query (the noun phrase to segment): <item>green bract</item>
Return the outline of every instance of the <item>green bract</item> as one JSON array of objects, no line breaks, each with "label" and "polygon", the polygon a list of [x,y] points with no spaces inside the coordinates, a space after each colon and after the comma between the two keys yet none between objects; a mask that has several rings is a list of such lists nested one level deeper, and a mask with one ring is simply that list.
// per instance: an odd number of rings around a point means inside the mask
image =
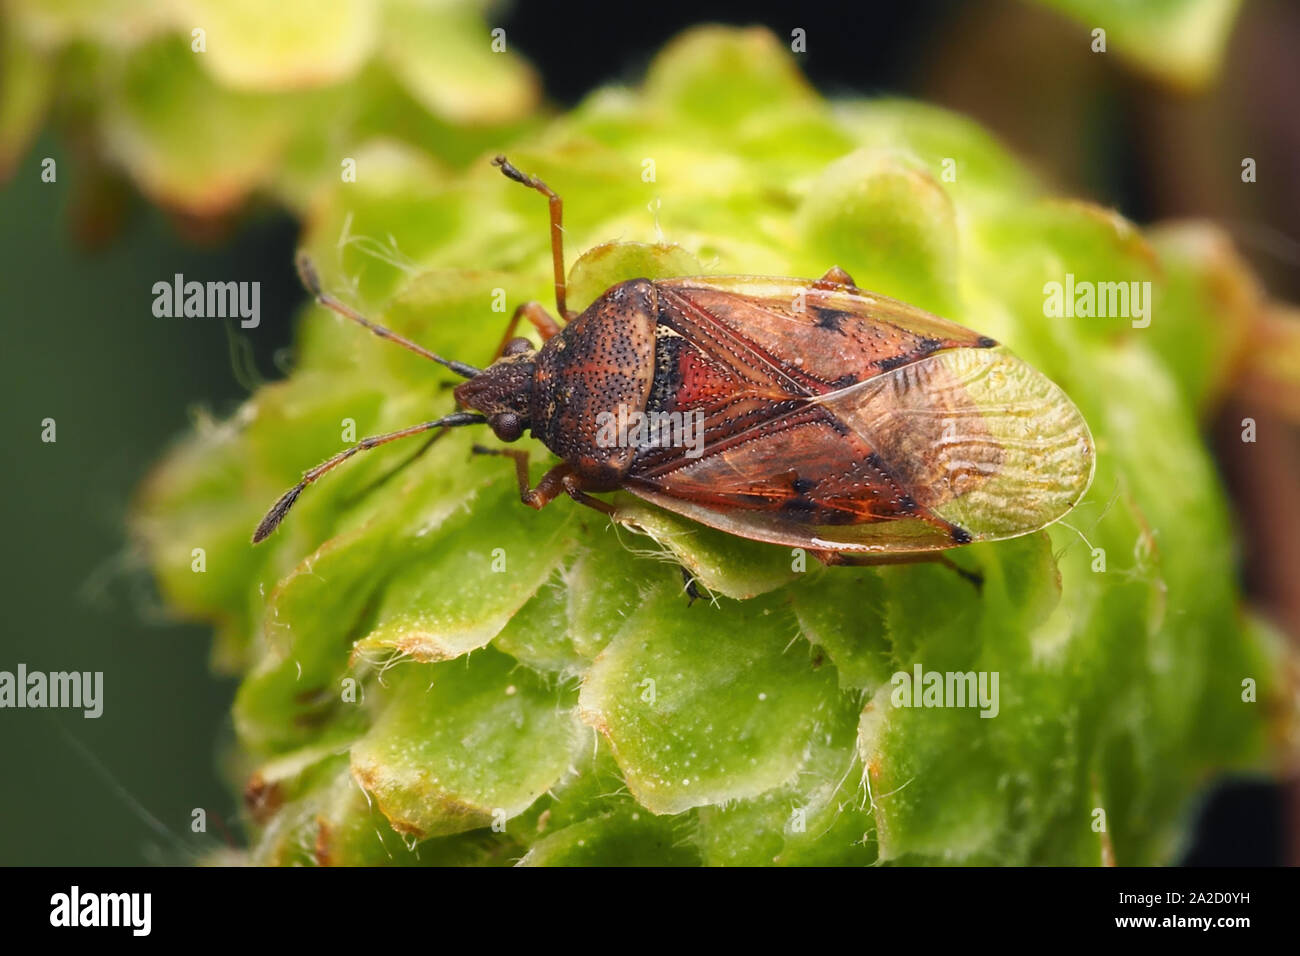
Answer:
[{"label": "green bract", "polygon": [[0,36],[0,177],[4,177],[37,130],[50,103],[54,76],[64,80],[55,111],[85,142],[97,145],[96,161],[122,168],[152,200],[183,215],[205,217],[232,212],[252,194],[268,194],[302,213],[324,184],[341,181],[363,145],[378,137],[391,137],[426,154],[440,169],[459,166],[531,125],[539,91],[531,69],[487,32],[481,3],[470,0],[277,0],[273,4],[254,0],[11,0]]},{"label": "green bract", "polygon": [[[341,448],[349,419],[358,438],[450,412],[446,372],[312,307],[303,314],[293,375],[256,393],[229,422],[198,428],[153,474],[135,517],[162,589],[177,611],[217,623],[216,663],[243,675],[234,713],[250,784],[253,861],[338,863],[1102,863],[1152,864],[1174,858],[1191,799],[1214,772],[1265,765],[1269,706],[1280,692],[1271,641],[1240,609],[1225,499],[1198,433],[1196,413],[1221,390],[1233,334],[1243,318],[1205,275],[1238,267],[1197,232],[1144,232],[1105,210],[1052,197],[988,135],[961,118],[911,102],[821,100],[769,33],[710,28],[687,33],[657,58],[641,88],[606,88],[511,148],[511,160],[564,195],[572,306],[582,307],[619,279],[712,272],[816,276],[838,263],[864,287],[929,308],[995,337],[1062,386],[1085,414],[1097,441],[1097,476],[1083,504],[1050,531],[962,552],[986,577],[982,592],[940,566],[825,569],[788,551],[730,537],[628,500],[618,525],[563,498],[538,513],[519,504],[509,461],[469,454],[489,433],[451,432],[418,461],[381,483],[415,443],[362,454],[310,490],[274,537],[254,548],[248,538],[265,508],[308,467]],[[328,288],[415,340],[472,364],[486,362],[516,304],[551,297],[545,203],[489,166],[490,149],[455,174],[405,143],[378,140],[358,149],[358,181],[333,185],[312,203],[306,241]],[[1044,286],[1070,273],[1082,280],[1152,282],[1151,320],[1045,316]],[[997,674],[997,710],[896,706],[894,674],[923,671]],[[254,51],[217,71],[228,82],[260,79],[277,62]],[[688,606],[677,564],[690,568],[708,594]],[[321,51],[356,35],[320,24]],[[206,574],[191,572],[191,551],[206,549]],[[417,55],[398,74],[428,79]],[[525,439],[539,477],[546,449]]]}]

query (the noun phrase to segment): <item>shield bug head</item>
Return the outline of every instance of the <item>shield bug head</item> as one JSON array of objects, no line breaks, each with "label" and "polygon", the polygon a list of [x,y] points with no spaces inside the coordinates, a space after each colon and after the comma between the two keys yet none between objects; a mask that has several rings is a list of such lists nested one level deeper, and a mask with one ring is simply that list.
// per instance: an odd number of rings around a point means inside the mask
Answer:
[{"label": "shield bug head", "polygon": [[[516,347],[479,374],[456,387],[454,392],[457,404],[482,413],[491,429],[501,441],[512,442],[519,439],[532,423],[533,382],[536,374],[532,346],[527,339],[514,339],[510,344]],[[514,343],[525,343],[527,350]]]},{"label": "shield bug head", "polygon": [[[833,267],[818,280],[731,276],[625,281],[611,287],[578,316],[566,308],[560,198],[546,184],[496,157],[505,176],[548,197],[556,305],[564,327],[536,302],[524,303],[514,314],[492,364],[484,370],[443,358],[359,316],[321,291],[308,263],[303,265],[304,282],[322,304],[464,377],[454,392],[461,412],[362,442],[312,470],[272,508],[254,538],[269,535],[304,487],[357,451],[426,430],[486,423],[502,441],[514,441],[528,431],[562,460],[530,488],[526,451],[477,449],[514,458],[522,501],[539,509],[561,493],[610,514],[615,509],[589,493],[622,490],[704,524],[754,540],[805,548],[827,564],[943,560],[939,552],[976,541],[1011,537],[1040,529],[1071,510],[1091,483],[1093,440],[1077,409],[1056,385],[985,336],[896,300],[859,290],[845,270]],[[513,332],[527,318],[544,342],[539,349]]]}]

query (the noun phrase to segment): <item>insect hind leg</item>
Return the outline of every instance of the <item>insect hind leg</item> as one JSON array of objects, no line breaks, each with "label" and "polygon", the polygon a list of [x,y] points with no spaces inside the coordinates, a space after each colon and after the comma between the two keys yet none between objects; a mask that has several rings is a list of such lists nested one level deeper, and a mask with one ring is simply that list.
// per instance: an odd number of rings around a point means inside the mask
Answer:
[{"label": "insect hind leg", "polygon": [[699,590],[695,576],[691,572],[684,564],[679,566],[683,581],[683,588],[688,600],[687,603],[689,607],[698,599],[702,596]]},{"label": "insect hind leg", "polygon": [[811,550],[808,552],[823,564],[829,566],[869,566],[922,563],[937,563],[949,569],[973,585],[977,591],[982,591],[984,579],[981,573],[963,568],[942,553],[896,554],[847,553],[823,550]]}]

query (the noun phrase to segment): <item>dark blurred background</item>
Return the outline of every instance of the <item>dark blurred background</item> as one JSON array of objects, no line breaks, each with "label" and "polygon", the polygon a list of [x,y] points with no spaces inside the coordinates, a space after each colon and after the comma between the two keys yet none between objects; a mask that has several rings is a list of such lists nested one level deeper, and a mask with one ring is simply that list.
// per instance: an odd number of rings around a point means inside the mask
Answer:
[{"label": "dark blurred background", "polygon": [[[127,503],[150,464],[200,409],[227,415],[261,378],[277,377],[301,295],[291,269],[297,224],[275,208],[251,208],[223,234],[198,239],[127,190],[109,185],[90,207],[61,132],[47,129],[0,192],[0,296],[9,329],[0,359],[6,437],[16,451],[6,456],[3,666],[104,671],[109,706],[97,721],[66,711],[7,711],[0,723],[0,863],[81,864],[188,862],[238,836],[236,803],[220,772],[234,682],[214,677],[207,667],[209,630],[167,622],[122,534]],[[1300,149],[1300,4],[1271,0],[1248,3],[1236,24],[1222,75],[1209,93],[1191,96],[1167,90],[1112,56],[1093,56],[1085,27],[1030,4],[1015,2],[812,5],[656,1],[651,12],[599,2],[519,5],[492,18],[539,71],[550,99],[564,107],[604,81],[636,81],[654,51],[687,25],[711,21],[766,25],[782,38],[802,26],[809,40],[800,64],[823,92],[914,96],[958,109],[998,134],[1056,189],[1114,206],[1139,223],[1204,215],[1224,223],[1274,296],[1300,302],[1299,179],[1293,174]],[[1300,592],[1275,569],[1300,566],[1300,496],[1295,495],[1300,449],[1294,428],[1261,417],[1259,452],[1248,465],[1225,454],[1220,460],[1242,522],[1244,586],[1294,638],[1300,631]],[[1273,864],[1300,859],[1283,820],[1296,818],[1294,789],[1246,781],[1223,781],[1206,801],[1186,863]],[[151,284],[174,273],[238,276],[262,282],[262,324],[252,331],[227,323],[158,323],[151,314]],[[1234,189],[1245,154],[1259,161],[1259,183]],[[48,156],[59,162],[59,183],[40,183],[40,160]],[[197,806],[208,811],[208,833],[190,834],[190,813]],[[57,419],[58,443],[38,444],[39,422]],[[105,216],[119,226],[110,242],[97,242]],[[1242,410],[1228,406],[1223,422],[1240,421]]]}]

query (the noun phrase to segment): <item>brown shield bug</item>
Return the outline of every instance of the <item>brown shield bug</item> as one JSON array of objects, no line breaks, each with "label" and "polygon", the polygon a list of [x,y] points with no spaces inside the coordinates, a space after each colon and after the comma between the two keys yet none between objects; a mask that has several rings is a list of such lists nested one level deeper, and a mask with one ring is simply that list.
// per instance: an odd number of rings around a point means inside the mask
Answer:
[{"label": "brown shield bug", "polygon": [[[359,451],[432,429],[486,423],[501,441],[512,442],[529,432],[562,460],[532,487],[525,450],[492,450],[514,458],[522,501],[539,510],[561,493],[610,515],[615,508],[592,494],[621,490],[703,524],[746,538],[807,550],[828,564],[940,560],[939,552],[968,543],[1014,537],[1043,528],[1071,510],[1090,485],[1094,463],[1093,440],[1079,411],[1055,384],[984,336],[907,304],[862,290],[837,266],[815,281],[773,277],[723,276],[621,281],[578,315],[566,309],[560,196],[497,156],[503,174],[549,198],[556,303],[563,327],[534,301],[516,309],[492,364],[483,369],[448,360],[369,321],[322,291],[309,262],[299,259],[304,283],[321,304],[468,379],[456,388],[457,413],[361,442],[312,469],[272,507],[255,532],[254,542],[270,535],[305,487]],[[544,341],[540,349],[513,333],[522,317],[530,321]]]}]

